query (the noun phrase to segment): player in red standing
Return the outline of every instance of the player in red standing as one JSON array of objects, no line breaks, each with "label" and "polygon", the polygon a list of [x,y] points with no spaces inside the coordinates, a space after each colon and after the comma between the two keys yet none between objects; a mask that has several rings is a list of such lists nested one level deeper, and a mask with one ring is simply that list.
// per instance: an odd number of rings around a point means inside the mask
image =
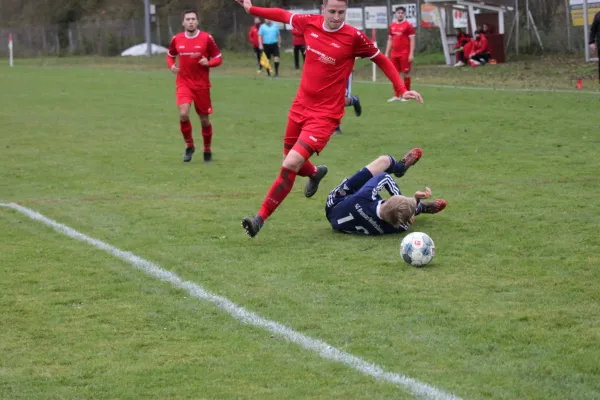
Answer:
[{"label": "player in red standing", "polygon": [[249,41],[253,48],[257,61],[257,73],[260,73],[262,71],[262,67],[260,63],[261,55],[262,51],[260,50],[259,35],[259,29],[261,25],[261,21],[260,18],[254,18],[254,25],[250,28],[248,36]]},{"label": "player in red standing", "polygon": [[[190,108],[193,102],[196,112],[200,117],[204,147],[204,161],[209,163],[212,159],[211,144],[213,131],[209,116],[213,112],[211,104],[209,70],[222,64],[222,55],[212,36],[198,29],[198,15],[196,11],[186,9],[183,13],[183,22],[184,32],[178,33],[172,38],[166,61],[169,68],[176,76],[176,99],[179,110],[180,120],[180,129],[186,144],[186,148],[183,161],[189,163],[195,150],[192,132],[192,127],[189,118]],[[175,65],[177,56],[179,60],[179,66]]]},{"label": "player in red standing", "polygon": [[300,54],[304,61],[306,57],[306,45],[303,33],[297,29],[293,28],[291,32],[293,37],[294,57],[294,61],[295,69],[298,70],[300,69]]},{"label": "player in red standing", "polygon": [[[410,74],[414,57],[415,43],[415,30],[411,23],[406,18],[406,9],[403,7],[398,7],[395,12],[397,20],[390,25],[388,39],[386,49],[386,55],[389,59],[391,54],[391,59],[396,69],[403,77],[406,88],[410,91],[411,85],[411,79]],[[394,101],[398,99],[392,98],[388,101]],[[402,99],[402,101],[407,101],[407,99]]]},{"label": "player in red standing", "polygon": [[354,65],[355,57],[368,58],[378,65],[394,85],[395,96],[423,101],[417,92],[407,91],[389,59],[384,56],[362,32],[344,23],[346,15],[347,5],[346,0],[323,0],[322,15],[293,14],[282,9],[253,7],[251,0],[236,0],[248,13],[267,19],[289,24],[303,33],[306,43],[306,59],[299,89],[288,116],[288,123],[284,139],[284,161],[278,177],[272,185],[257,215],[243,219],[242,224],[249,236],[254,237],[262,227],[265,221],[276,209],[291,191],[297,175],[304,176],[309,178],[304,190],[305,197],[311,197],[316,193],[320,181],[327,174],[327,168],[323,166],[316,167],[308,160],[313,154],[322,152],[344,113],[345,97],[340,95],[344,90]]}]

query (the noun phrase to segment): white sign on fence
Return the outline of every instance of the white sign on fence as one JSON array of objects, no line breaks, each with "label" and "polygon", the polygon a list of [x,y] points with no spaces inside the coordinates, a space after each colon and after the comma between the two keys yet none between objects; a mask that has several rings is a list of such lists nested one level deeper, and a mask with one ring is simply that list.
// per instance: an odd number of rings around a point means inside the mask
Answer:
[{"label": "white sign on fence", "polygon": [[387,12],[387,7],[383,6],[375,6],[373,7],[364,7],[365,15],[365,27],[368,29],[388,29]]},{"label": "white sign on fence", "polygon": [[[294,14],[320,14],[320,10],[318,9],[306,9],[308,10],[300,9],[294,9],[288,11]],[[292,26],[288,24],[285,24],[286,31],[287,30],[291,30],[292,28]]]},{"label": "white sign on fence", "polygon": [[356,28],[360,30],[364,29],[363,24],[363,9],[361,8],[348,8],[346,12],[346,22],[347,24]]},{"label": "white sign on fence", "polygon": [[468,28],[468,14],[467,10],[464,10],[453,8],[452,12],[453,14],[453,26],[456,28]]},{"label": "white sign on fence", "polygon": [[410,4],[397,4],[393,5],[392,10],[393,15],[391,20],[395,21],[395,10],[399,7],[404,7],[406,10],[406,18],[410,23],[413,27],[417,27],[417,5],[412,3],[408,3]]}]

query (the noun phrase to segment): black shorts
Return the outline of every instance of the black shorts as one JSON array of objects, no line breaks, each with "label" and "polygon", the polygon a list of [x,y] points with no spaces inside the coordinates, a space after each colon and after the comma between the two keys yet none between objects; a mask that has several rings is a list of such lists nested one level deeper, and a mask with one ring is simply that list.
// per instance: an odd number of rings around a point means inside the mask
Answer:
[{"label": "black shorts", "polygon": [[276,57],[280,57],[279,45],[277,43],[273,44],[264,44],[263,46],[265,54],[267,58]]}]

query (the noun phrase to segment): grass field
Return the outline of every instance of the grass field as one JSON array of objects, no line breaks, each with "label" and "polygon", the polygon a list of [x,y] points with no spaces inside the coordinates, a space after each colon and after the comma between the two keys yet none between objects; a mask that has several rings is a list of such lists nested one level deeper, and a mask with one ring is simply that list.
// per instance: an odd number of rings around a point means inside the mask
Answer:
[{"label": "grass field", "polygon": [[[214,163],[203,164],[199,153],[190,165],[180,161],[184,146],[178,128],[173,79],[158,60],[49,59],[17,62],[17,69],[1,68],[0,203],[18,203],[91,237],[137,255],[259,315],[399,375],[409,377],[465,399],[600,399],[600,243],[598,93],[452,89],[424,84],[474,84],[485,74],[487,83],[497,87],[571,88],[558,78],[593,72],[593,66],[574,65],[568,74],[536,63],[529,80],[517,74],[519,66],[458,71],[426,66],[415,88],[424,94],[426,104],[386,103],[391,86],[355,83],[366,113],[361,117],[345,116],[343,135],[335,136],[317,160],[331,169],[314,199],[302,196],[302,179],[255,240],[248,239],[239,224],[242,217],[255,214],[278,170],[287,111],[299,82],[295,79],[267,80],[245,70],[242,61],[213,74]],[[413,399],[410,387],[380,381],[293,344],[270,332],[241,323],[217,307],[167,283],[156,280],[106,252],[70,238],[10,208],[0,206],[0,399],[287,399],[291,398],[346,399]],[[328,190],[381,153],[400,156],[416,145],[423,148],[424,158],[397,183],[406,194],[430,186],[435,197],[448,200],[448,208],[438,215],[419,217],[413,229],[429,233],[437,245],[437,256],[429,267],[418,269],[402,263],[398,253],[401,236],[371,238],[332,233],[323,211]],[[201,142],[198,120],[193,120],[197,140]],[[359,64],[359,76],[369,69]]]}]

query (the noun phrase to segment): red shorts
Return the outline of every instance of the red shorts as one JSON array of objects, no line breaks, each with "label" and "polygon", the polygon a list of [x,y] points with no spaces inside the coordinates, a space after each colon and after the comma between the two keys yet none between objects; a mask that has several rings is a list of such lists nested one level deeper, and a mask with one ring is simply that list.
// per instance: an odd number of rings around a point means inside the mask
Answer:
[{"label": "red shorts", "polygon": [[213,111],[211,103],[210,92],[210,88],[200,88],[192,89],[183,85],[178,85],[176,89],[176,95],[177,105],[179,106],[183,104],[192,104],[193,102],[196,112],[200,115],[207,115],[212,114]]},{"label": "red shorts", "polygon": [[294,103],[289,113],[288,122],[284,139],[284,149],[286,153],[293,148],[307,159],[315,152],[318,154],[323,151],[334,131],[340,124],[341,119],[323,116],[311,116],[311,112],[298,103]]},{"label": "red shorts", "polygon": [[391,60],[394,65],[396,69],[399,73],[408,73],[411,71],[412,63],[408,61],[409,57],[407,53],[406,55],[395,56],[391,58]]}]

